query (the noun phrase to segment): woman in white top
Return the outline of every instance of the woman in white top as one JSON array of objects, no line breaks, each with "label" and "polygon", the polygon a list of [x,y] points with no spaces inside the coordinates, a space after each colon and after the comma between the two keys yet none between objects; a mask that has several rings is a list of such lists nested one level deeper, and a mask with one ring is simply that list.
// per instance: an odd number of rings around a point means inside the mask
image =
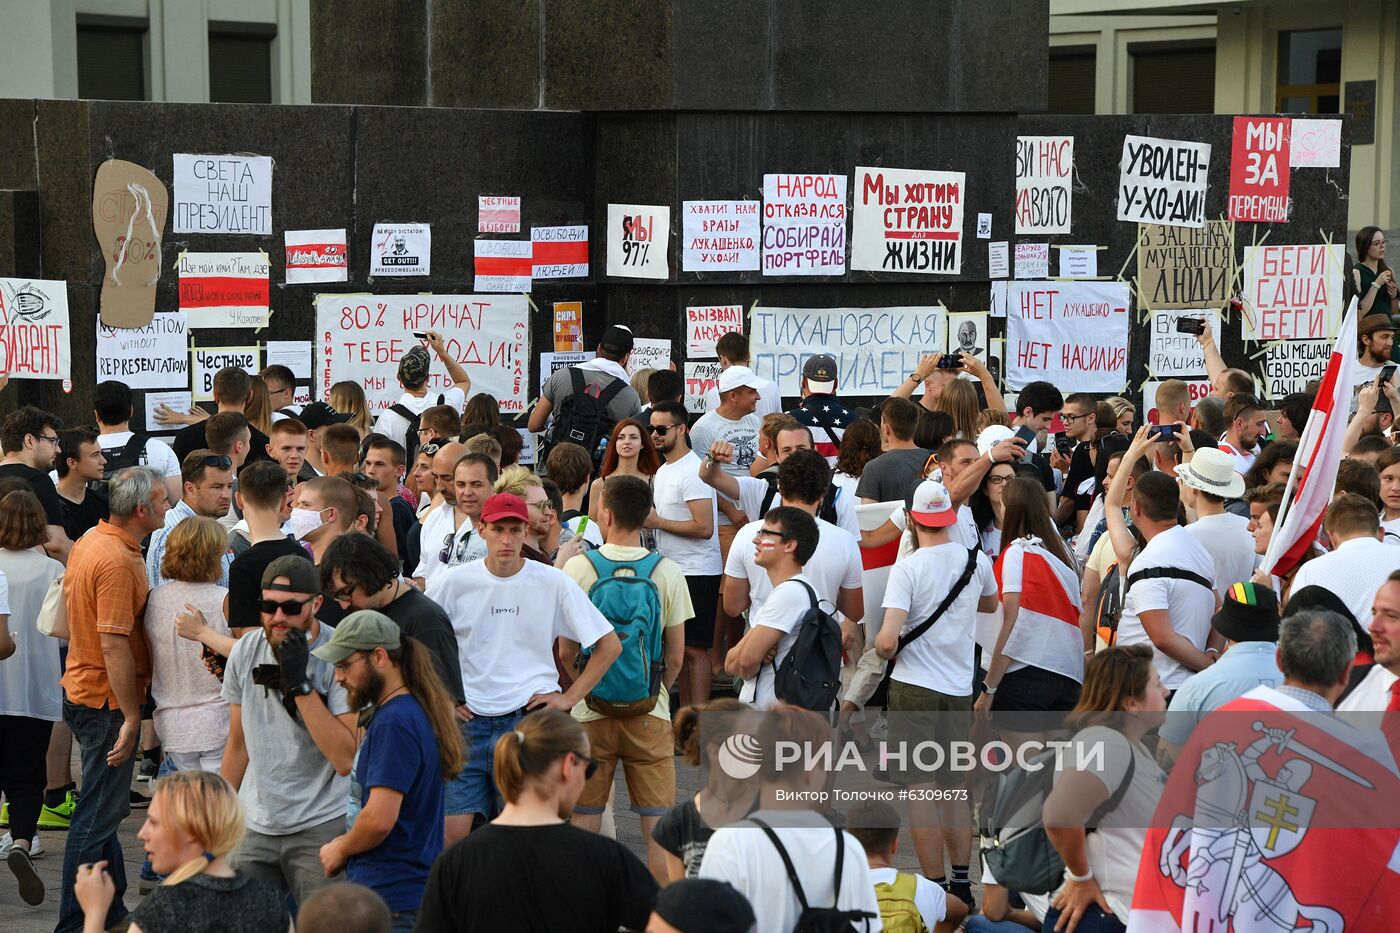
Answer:
[{"label": "woman in white top", "polygon": [[[1047,834],[1066,865],[1065,881],[1052,897],[1044,928],[1055,929],[1063,913],[1070,928],[1109,932],[1125,930],[1140,857],[1146,841],[1146,833],[1166,779],[1141,737],[1164,722],[1167,693],[1156,673],[1149,645],[1110,646],[1087,661],[1081,699],[1067,722],[1078,730],[1042,811]],[[1126,783],[1126,788],[1117,806],[1099,821],[1096,833],[1086,834],[1085,824],[1093,813]]]},{"label": "woman in white top", "polygon": [[[1383,451],[1377,456],[1375,464],[1380,476],[1380,494],[1382,509],[1381,520],[1382,530],[1389,536],[1400,532],[1400,449],[1392,447]],[[1395,542],[1395,537],[1386,537],[1387,542]]]},{"label": "woman in white top", "polygon": [[[6,493],[0,503],[0,660],[0,730],[0,788],[9,804],[10,833],[3,838],[14,843],[8,861],[17,878],[21,897],[29,904],[41,903],[45,889],[29,860],[46,783],[46,754],[53,723],[61,721],[63,696],[60,686],[59,640],[40,633],[35,624],[50,584],[63,575],[63,566],[45,555],[42,547],[47,539],[47,518],[37,498],[27,488]],[[8,635],[4,620],[8,614]]]},{"label": "woman in white top", "polygon": [[1009,463],[994,463],[987,471],[978,490],[973,494],[968,503],[978,530],[982,550],[991,558],[996,558],[1002,551],[1002,532],[1005,516],[1005,511],[1003,494],[1007,484],[1016,474],[1014,465]]},{"label": "woman in white top", "polygon": [[216,635],[229,639],[224,647],[232,649],[231,633],[226,622],[227,588],[218,585],[222,556],[227,547],[227,537],[216,520],[192,516],[180,522],[169,535],[160,573],[169,581],[153,589],[149,596],[144,620],[152,656],[152,693],[156,702],[155,725],[163,749],[176,770],[219,771],[228,730],[229,706],[222,697],[220,680],[205,666],[202,644],[181,637],[176,617],[198,618]]}]

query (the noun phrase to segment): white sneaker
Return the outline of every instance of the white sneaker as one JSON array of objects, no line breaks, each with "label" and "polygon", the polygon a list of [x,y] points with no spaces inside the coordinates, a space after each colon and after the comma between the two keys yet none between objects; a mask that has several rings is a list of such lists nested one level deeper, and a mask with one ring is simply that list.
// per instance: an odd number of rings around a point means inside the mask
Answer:
[{"label": "white sneaker", "polygon": [[[13,846],[13,839],[11,833],[7,832],[2,836],[0,836],[0,859],[7,857],[10,850]],[[45,850],[43,846],[37,831],[31,842],[30,853],[31,858],[37,857],[44,854]]]}]

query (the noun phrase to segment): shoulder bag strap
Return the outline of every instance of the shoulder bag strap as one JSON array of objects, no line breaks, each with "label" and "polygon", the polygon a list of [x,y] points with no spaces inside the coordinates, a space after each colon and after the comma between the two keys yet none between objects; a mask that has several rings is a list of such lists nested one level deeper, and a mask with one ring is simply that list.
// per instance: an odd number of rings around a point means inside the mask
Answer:
[{"label": "shoulder bag strap", "polygon": [[585,381],[581,370],[577,367],[569,367],[568,370],[570,374],[572,393],[574,395],[582,395],[585,390]]},{"label": "shoulder bag strap", "polygon": [[970,548],[968,552],[968,561],[961,575],[935,610],[924,622],[899,639],[896,651],[896,655],[924,634],[948,609],[968,584],[976,568],[977,548]]},{"label": "shoulder bag strap", "polygon": [[777,491],[777,481],[764,474],[763,478],[768,487],[760,506],[760,514],[754,518],[760,520],[767,514],[776,495]]},{"label": "shoulder bag strap", "polygon": [[1132,742],[1125,737],[1129,747],[1129,762],[1119,786],[1104,803],[1091,814],[1089,821],[1091,825],[1096,826],[1103,817],[1112,812],[1118,807],[1130,786],[1135,775],[1135,763],[1136,753],[1132,747]]},{"label": "shoulder bag strap", "polygon": [[394,412],[402,417],[411,423],[419,416],[414,413],[401,403],[397,403],[391,406],[389,410]]},{"label": "shoulder bag strap", "polygon": [[145,445],[149,435],[134,431],[132,436],[123,447],[122,458],[128,465],[139,464],[141,455],[144,451]]},{"label": "shoulder bag strap", "polygon": [[829,440],[835,446],[840,447],[840,440],[835,435],[833,430],[835,426],[827,419],[822,418],[814,409],[808,408],[805,409],[816,424],[826,432]]},{"label": "shoulder bag strap", "polygon": [[1126,579],[1124,594],[1137,582],[1144,579],[1158,579],[1163,578],[1184,580],[1195,583],[1214,592],[1214,585],[1199,574],[1179,568],[1168,567],[1166,568],[1148,568],[1131,573]]},{"label": "shoulder bag strap", "polygon": [[[791,884],[803,910],[809,909],[809,905],[793,864],[788,853],[774,830],[766,823],[755,817],[750,820],[762,829],[778,852],[783,863]],[[839,877],[840,864],[838,860],[838,879]]]},{"label": "shoulder bag strap", "polygon": [[840,828],[833,825],[836,836],[836,858],[834,880],[834,892],[832,908],[838,909],[842,883],[844,861],[844,833]]}]

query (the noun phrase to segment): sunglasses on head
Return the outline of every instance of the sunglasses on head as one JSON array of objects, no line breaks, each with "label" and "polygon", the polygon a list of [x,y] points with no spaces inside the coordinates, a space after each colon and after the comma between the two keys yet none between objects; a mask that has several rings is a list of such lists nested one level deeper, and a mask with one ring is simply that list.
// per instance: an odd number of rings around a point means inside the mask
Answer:
[{"label": "sunglasses on head", "polygon": [[430,443],[421,446],[418,451],[421,454],[435,455],[440,450],[440,445],[434,443]]},{"label": "sunglasses on head", "polygon": [[308,603],[312,602],[312,598],[301,600],[283,600],[261,599],[258,604],[260,612],[273,616],[280,608],[285,615],[290,617],[299,614]]},{"label": "sunglasses on head", "polygon": [[232,461],[230,457],[226,455],[214,455],[205,455],[201,460],[201,465],[208,468],[225,469],[229,469],[232,465]]}]

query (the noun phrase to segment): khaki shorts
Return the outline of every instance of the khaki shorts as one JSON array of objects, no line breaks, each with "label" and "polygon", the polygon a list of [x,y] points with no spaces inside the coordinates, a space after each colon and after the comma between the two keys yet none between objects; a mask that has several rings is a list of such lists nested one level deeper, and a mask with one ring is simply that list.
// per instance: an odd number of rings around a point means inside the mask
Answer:
[{"label": "khaki shorts", "polygon": [[618,762],[622,763],[632,810],[644,816],[659,816],[672,807],[675,801],[676,777],[674,758],[674,741],[670,721],[648,714],[624,719],[606,718],[581,724],[589,739],[591,756],[600,765],[592,778],[588,780],[575,806],[575,813],[600,814],[604,811],[611,791]]},{"label": "khaki shorts", "polygon": [[[952,787],[961,786],[966,775],[951,770],[948,752],[951,743],[968,741],[973,696],[953,696],[892,679],[889,684],[887,711],[889,720],[887,747],[893,750],[903,747],[905,751],[904,768],[896,758],[889,761],[888,770],[890,781],[901,784],[934,784]],[[924,770],[915,766],[915,745],[928,742],[937,743],[944,751],[939,764],[930,770]],[[932,763],[939,757],[928,751],[922,755],[925,761]]]}]

